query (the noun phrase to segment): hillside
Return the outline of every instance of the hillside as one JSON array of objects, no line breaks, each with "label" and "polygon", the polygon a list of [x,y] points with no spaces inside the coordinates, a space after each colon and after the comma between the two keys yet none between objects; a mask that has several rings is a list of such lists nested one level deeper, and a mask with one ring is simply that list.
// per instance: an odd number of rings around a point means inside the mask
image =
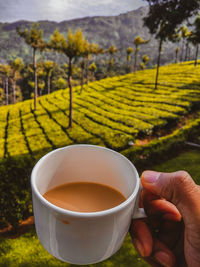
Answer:
[{"label": "hillside", "polygon": [[72,144],[83,143],[95,144],[108,147],[120,152],[130,159],[140,169],[153,161],[166,157],[183,148],[185,141],[195,140],[200,141],[199,137],[200,121],[199,117],[200,113],[200,85],[199,81],[200,67],[194,67],[193,62],[186,62],[181,64],[173,64],[161,67],[158,89],[154,90],[155,69],[139,71],[135,74],[131,73],[126,75],[103,79],[84,86],[83,94],[80,94],[80,87],[74,87],[73,120],[73,127],[68,129],[69,99],[69,93],[68,89],[56,91],[49,95],[45,95],[38,98],[38,110],[33,110],[33,100],[28,100],[12,105],[0,107],[0,200],[1,204],[0,215],[0,228],[10,224],[16,226],[20,220],[28,218],[32,213],[32,207],[30,187],[30,173],[37,160],[46,153],[56,148]]},{"label": "hillside", "polygon": [[[79,19],[64,21],[59,23],[50,21],[40,21],[40,26],[43,30],[45,39],[49,39],[50,34],[57,28],[63,33],[67,32],[69,28],[76,29],[81,28],[85,36],[89,41],[98,43],[101,47],[108,48],[112,43],[120,50],[116,55],[118,63],[126,62],[126,48],[133,45],[133,39],[139,35],[151,41],[146,45],[141,47],[140,56],[146,54],[151,58],[150,65],[155,64],[157,52],[157,41],[148,32],[148,28],[143,26],[143,18],[146,14],[148,9],[147,7],[142,7],[136,10],[115,16],[103,17],[105,16],[91,17],[87,17]],[[28,27],[28,29],[33,22],[23,21],[19,21],[12,23],[0,23],[0,62],[6,62],[18,56],[23,58],[27,62],[32,61],[30,48],[25,43],[16,33],[16,27]],[[161,61],[163,63],[169,62],[174,60],[174,51],[176,44],[166,43],[163,49],[163,53]],[[59,63],[66,63],[62,56],[48,53],[44,53],[42,57],[55,60]]]},{"label": "hillside", "polygon": [[132,74],[111,78],[107,78],[100,81],[91,83],[85,87],[83,93],[79,95],[80,87],[74,88],[74,123],[72,129],[68,129],[68,106],[69,98],[68,89],[55,92],[38,98],[38,107],[37,111],[33,111],[33,100],[29,100],[13,105],[5,106],[0,108],[1,117],[0,120],[0,157],[14,156],[22,154],[30,154],[33,158],[37,158],[47,151],[51,150],[58,147],[75,143],[88,143],[106,146],[121,152],[125,149],[129,148],[133,142],[137,144],[137,140],[145,138],[151,134],[158,137],[162,135],[162,129],[168,130],[182,121],[185,115],[191,112],[200,101],[200,96],[199,77],[200,71],[199,67],[194,67],[192,63],[188,62],[184,64],[174,64],[162,67],[160,73],[160,82],[157,90],[154,90],[154,84],[155,70],[138,71],[136,75]]}]

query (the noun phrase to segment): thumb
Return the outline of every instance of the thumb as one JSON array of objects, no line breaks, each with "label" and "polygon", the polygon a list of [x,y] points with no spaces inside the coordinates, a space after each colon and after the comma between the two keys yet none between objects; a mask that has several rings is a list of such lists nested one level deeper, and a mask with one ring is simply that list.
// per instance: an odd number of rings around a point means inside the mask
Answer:
[{"label": "thumb", "polygon": [[196,185],[191,177],[187,172],[183,171],[179,171],[171,173],[164,173],[152,171],[144,171],[141,176],[141,181],[144,188],[157,195],[173,203],[177,208],[181,214],[185,223],[197,223],[197,221],[200,221],[200,209],[199,205],[200,195],[200,191],[199,186]]}]

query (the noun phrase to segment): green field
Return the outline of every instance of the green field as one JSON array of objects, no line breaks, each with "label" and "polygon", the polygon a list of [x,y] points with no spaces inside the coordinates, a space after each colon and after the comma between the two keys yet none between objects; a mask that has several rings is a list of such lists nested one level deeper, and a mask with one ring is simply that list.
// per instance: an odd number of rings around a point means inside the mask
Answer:
[{"label": "green field", "polygon": [[46,152],[58,147],[75,143],[89,143],[108,147],[121,152],[130,147],[130,141],[137,142],[137,140],[149,135],[156,134],[161,135],[160,129],[169,129],[180,121],[197,106],[200,100],[199,80],[200,74],[200,67],[194,67],[192,62],[168,65],[160,68],[159,86],[157,90],[154,90],[155,69],[140,71],[122,76],[108,78],[85,85],[82,94],[79,94],[81,87],[74,87],[73,121],[74,120],[72,129],[68,129],[68,106],[69,98],[68,89],[56,91],[50,95],[46,95],[38,98],[38,109],[34,112],[32,100],[25,101],[14,105],[5,106],[0,108],[0,158],[25,154],[29,154],[35,159],[37,159]]},{"label": "green field", "polygon": [[[46,266],[46,267],[69,266],[75,266],[60,261],[51,256],[41,245],[34,231],[28,233],[23,235],[19,238],[13,239],[6,239],[0,238],[0,267],[12,267],[16,266],[23,267],[29,266],[40,267]],[[190,150],[183,153],[177,157],[164,162],[158,165],[152,166],[152,169],[166,172],[170,172],[178,170],[183,169],[189,172],[197,183],[200,184],[200,150]],[[102,266],[112,267],[116,266],[127,267],[132,266],[143,267],[148,266],[138,255],[134,249],[131,242],[130,236],[127,236],[127,238],[120,250],[113,256],[109,259],[101,263],[94,265],[89,266]]]}]

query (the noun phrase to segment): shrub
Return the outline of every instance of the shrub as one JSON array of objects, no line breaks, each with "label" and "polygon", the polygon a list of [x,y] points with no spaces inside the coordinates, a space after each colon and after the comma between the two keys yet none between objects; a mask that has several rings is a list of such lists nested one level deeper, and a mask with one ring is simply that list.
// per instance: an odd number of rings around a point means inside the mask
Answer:
[{"label": "shrub", "polygon": [[0,222],[0,227],[7,226],[5,225],[11,224],[15,229],[18,225],[19,221],[25,219],[30,215],[32,211],[30,189],[30,175],[32,167],[34,163],[30,156],[28,155],[21,157],[8,157],[0,161]]}]

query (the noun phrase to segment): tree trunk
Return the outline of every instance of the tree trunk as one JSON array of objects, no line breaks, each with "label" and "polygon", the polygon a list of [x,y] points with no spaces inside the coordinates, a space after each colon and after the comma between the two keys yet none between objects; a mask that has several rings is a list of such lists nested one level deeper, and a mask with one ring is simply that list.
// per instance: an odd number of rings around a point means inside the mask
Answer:
[{"label": "tree trunk", "polygon": [[175,62],[176,64],[178,60],[178,51],[176,51]]},{"label": "tree trunk", "polygon": [[47,82],[48,90],[48,94],[50,94],[51,88],[51,78],[49,73],[48,72]]},{"label": "tree trunk", "polygon": [[127,56],[127,64],[128,66],[130,59],[129,61],[130,58],[128,53]]},{"label": "tree trunk", "polygon": [[181,54],[180,58],[180,62],[184,61],[183,60],[183,56],[184,48],[184,39],[182,42]]},{"label": "tree trunk", "polygon": [[189,43],[187,41],[186,45],[185,54],[185,61],[187,61],[188,57],[188,51]]},{"label": "tree trunk", "polygon": [[160,39],[159,46],[159,50],[157,62],[157,69],[156,73],[155,88],[154,87],[155,91],[157,89],[158,79],[159,74],[160,60],[161,56],[162,46],[163,39]]},{"label": "tree trunk", "polygon": [[84,74],[84,70],[85,69],[81,68],[81,86],[80,95],[82,93],[83,87]]},{"label": "tree trunk", "polygon": [[[6,96],[6,86],[5,79],[2,80],[3,91]],[[3,103],[4,103],[4,102],[3,101]]]},{"label": "tree trunk", "polygon": [[194,65],[196,68],[197,63],[198,53],[199,45],[197,43],[196,48],[196,52]]},{"label": "tree trunk", "polygon": [[191,50],[190,45],[188,48],[188,59],[190,62]]},{"label": "tree trunk", "polygon": [[137,56],[138,52],[137,49],[137,45],[135,51],[134,65],[134,72],[136,72],[137,68]]},{"label": "tree trunk", "polygon": [[6,77],[5,82],[6,98],[6,105],[8,105],[8,77]]},{"label": "tree trunk", "polygon": [[38,93],[37,84],[37,71],[36,56],[36,50],[34,47],[33,52],[33,58],[34,74],[34,81],[35,85],[34,94],[34,108],[36,111],[37,107],[37,93],[38,95],[37,91]]},{"label": "tree trunk", "polygon": [[72,58],[69,58],[69,62],[68,77],[69,94],[70,95],[69,102],[69,128],[72,128],[73,114],[73,99],[72,84]]},{"label": "tree trunk", "polygon": [[13,102],[15,105],[16,99],[16,95],[15,90],[16,92],[15,88],[16,90],[16,82],[14,78],[13,83]]},{"label": "tree trunk", "polygon": [[89,67],[89,57],[88,55],[86,62],[86,83],[88,86],[88,81]]}]

